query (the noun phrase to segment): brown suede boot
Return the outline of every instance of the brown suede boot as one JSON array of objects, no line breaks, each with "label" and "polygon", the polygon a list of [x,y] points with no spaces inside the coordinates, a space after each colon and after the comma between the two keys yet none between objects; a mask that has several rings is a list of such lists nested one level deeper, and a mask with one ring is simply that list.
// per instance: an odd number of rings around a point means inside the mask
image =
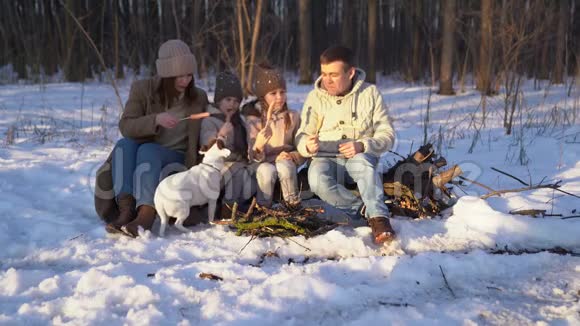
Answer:
[{"label": "brown suede boot", "polygon": [[138,209],[138,213],[136,219],[126,225],[122,226],[121,230],[128,236],[135,238],[139,235],[138,231],[140,226],[146,230],[151,230],[156,217],[156,211],[153,206],[145,205],[141,205]]},{"label": "brown suede boot", "polygon": [[134,197],[129,194],[122,194],[117,197],[117,202],[118,208],[120,213],[117,219],[111,223],[109,223],[105,226],[105,230],[109,233],[114,234],[120,234],[124,232],[121,229],[122,226],[129,223],[135,219],[136,215],[136,211],[135,206],[136,202]]},{"label": "brown suede boot", "polygon": [[389,219],[383,216],[376,216],[378,217],[369,218],[368,223],[371,228],[372,237],[374,244],[380,245],[384,243],[388,243],[392,242],[395,238],[395,232],[390,224]]}]

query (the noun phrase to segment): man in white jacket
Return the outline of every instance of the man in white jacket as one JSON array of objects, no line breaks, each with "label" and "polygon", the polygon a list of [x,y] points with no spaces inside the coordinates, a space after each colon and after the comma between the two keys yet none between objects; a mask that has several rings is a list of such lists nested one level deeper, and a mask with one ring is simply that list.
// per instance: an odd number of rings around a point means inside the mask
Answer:
[{"label": "man in white jacket", "polygon": [[[381,174],[377,167],[381,154],[391,149],[395,138],[395,134],[388,118],[388,110],[377,87],[365,82],[365,72],[353,66],[353,55],[350,49],[340,46],[333,46],[324,51],[320,57],[321,67],[321,75],[315,82],[314,89],[308,95],[302,110],[301,125],[296,136],[297,149],[303,157],[313,157],[308,172],[308,179],[312,191],[326,202],[343,210],[353,217],[365,216],[371,228],[373,241],[377,244],[393,241],[395,235],[388,218],[389,212],[384,202],[384,197]],[[343,185],[347,183],[356,183],[361,197],[356,196]]]}]

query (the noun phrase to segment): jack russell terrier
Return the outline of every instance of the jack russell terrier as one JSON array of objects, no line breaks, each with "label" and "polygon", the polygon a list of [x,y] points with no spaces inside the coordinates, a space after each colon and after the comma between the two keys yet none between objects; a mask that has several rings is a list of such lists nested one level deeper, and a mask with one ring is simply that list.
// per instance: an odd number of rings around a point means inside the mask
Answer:
[{"label": "jack russell terrier", "polygon": [[220,194],[221,172],[224,166],[224,159],[230,155],[230,151],[224,145],[223,140],[219,139],[212,144],[210,141],[209,149],[205,146],[202,147],[199,153],[204,155],[203,159],[201,163],[192,167],[188,170],[170,176],[161,181],[156,190],[154,197],[154,203],[161,222],[159,234],[163,238],[169,217],[176,217],[175,227],[184,232],[191,231],[183,226],[183,223],[189,215],[190,207],[208,204],[208,219],[211,224],[215,216],[217,200]]}]

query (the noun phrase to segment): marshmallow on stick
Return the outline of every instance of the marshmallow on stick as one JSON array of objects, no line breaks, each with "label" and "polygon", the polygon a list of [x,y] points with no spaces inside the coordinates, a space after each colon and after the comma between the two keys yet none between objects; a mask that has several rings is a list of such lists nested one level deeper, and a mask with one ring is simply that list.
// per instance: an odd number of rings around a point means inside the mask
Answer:
[{"label": "marshmallow on stick", "polygon": [[210,116],[210,113],[208,112],[203,112],[199,113],[193,114],[187,117],[180,119],[180,121],[187,120],[196,120],[206,118]]}]

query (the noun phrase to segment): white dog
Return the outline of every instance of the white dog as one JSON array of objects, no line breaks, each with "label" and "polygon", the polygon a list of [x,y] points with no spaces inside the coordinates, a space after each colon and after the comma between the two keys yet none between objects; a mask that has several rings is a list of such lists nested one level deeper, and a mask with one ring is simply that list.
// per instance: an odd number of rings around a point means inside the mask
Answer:
[{"label": "white dog", "polygon": [[161,181],[156,190],[154,198],[155,207],[160,217],[161,224],[159,232],[159,236],[164,236],[165,230],[169,217],[173,217],[177,219],[175,227],[184,232],[190,231],[182,225],[189,215],[190,207],[208,204],[208,214],[209,222],[212,223],[215,215],[216,207],[216,203],[220,193],[221,171],[224,166],[224,159],[230,155],[230,151],[224,145],[223,141],[218,140],[208,149],[202,147],[199,153],[204,155],[203,162],[192,167],[189,170],[172,175]]}]

